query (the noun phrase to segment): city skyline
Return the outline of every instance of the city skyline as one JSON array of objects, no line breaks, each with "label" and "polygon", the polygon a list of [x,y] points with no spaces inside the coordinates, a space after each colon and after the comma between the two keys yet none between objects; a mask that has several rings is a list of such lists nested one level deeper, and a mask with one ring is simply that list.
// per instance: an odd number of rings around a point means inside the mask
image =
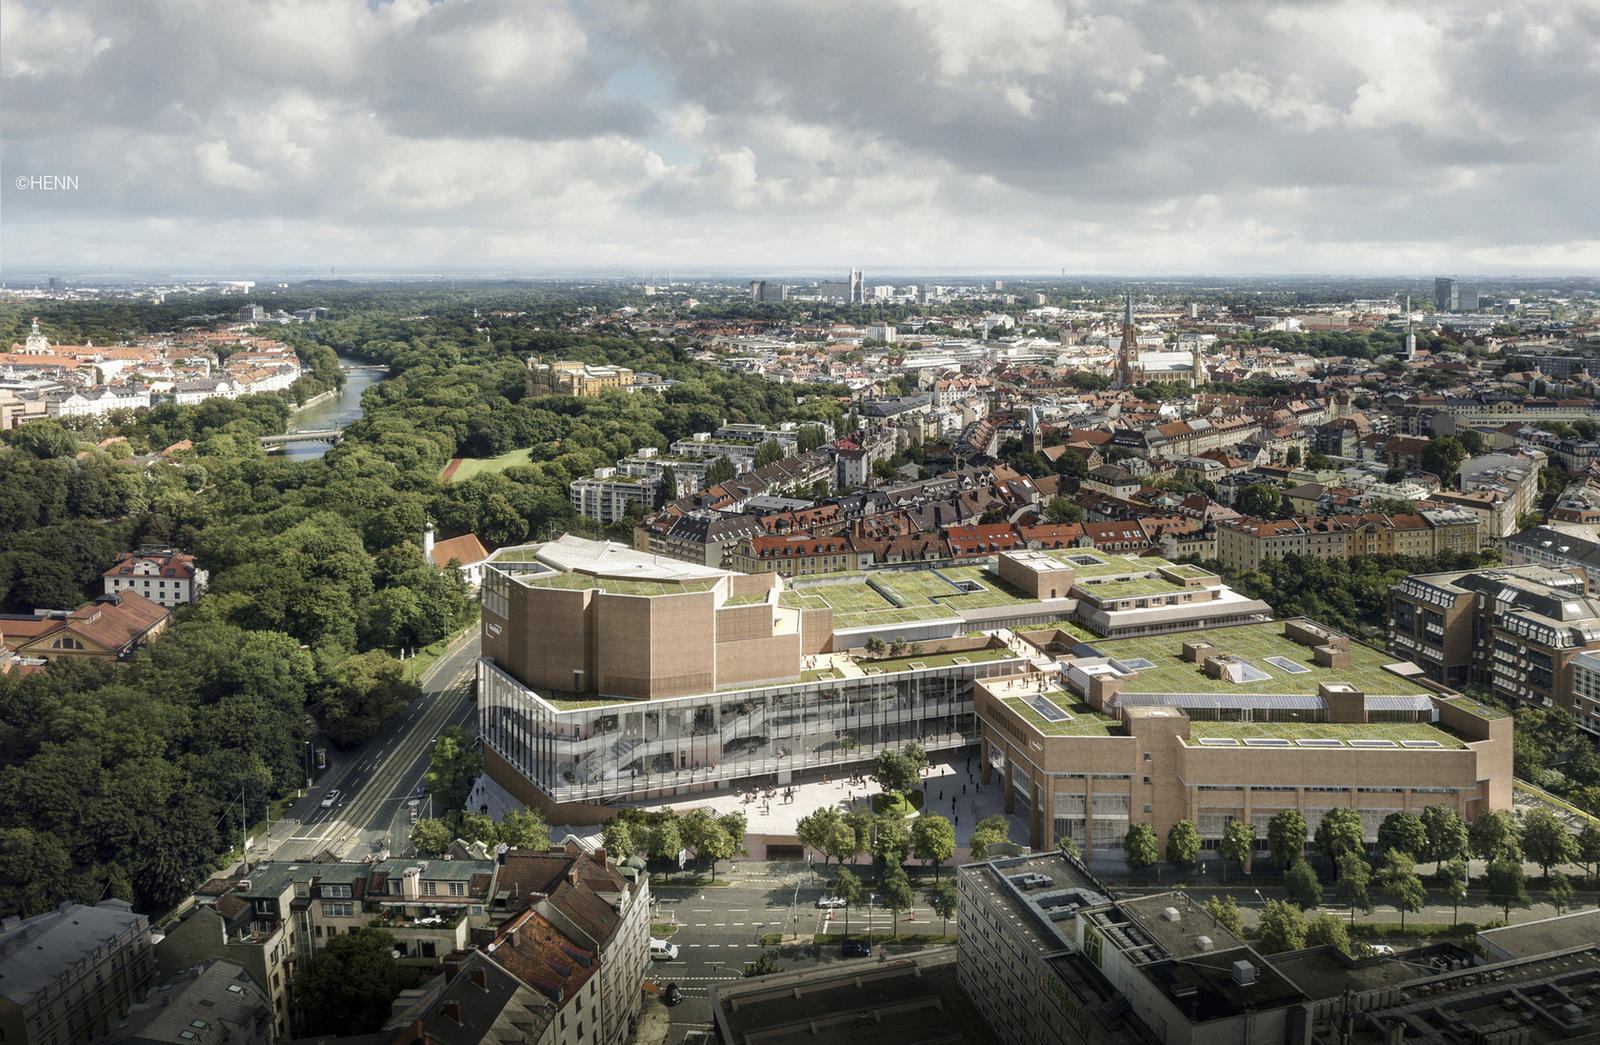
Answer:
[{"label": "city skyline", "polygon": [[584,3],[283,0],[245,21],[219,0],[176,11],[128,9],[105,0],[47,6],[35,0],[3,0],[4,271],[262,270],[503,273],[904,269],[909,258],[932,270],[1007,273],[1590,273],[1600,270],[1600,231],[1586,176],[1600,148],[1593,105],[1595,6],[1533,2],[1520,18],[1474,4],[1152,5],[1013,3],[1001,7],[882,2],[864,6]]}]

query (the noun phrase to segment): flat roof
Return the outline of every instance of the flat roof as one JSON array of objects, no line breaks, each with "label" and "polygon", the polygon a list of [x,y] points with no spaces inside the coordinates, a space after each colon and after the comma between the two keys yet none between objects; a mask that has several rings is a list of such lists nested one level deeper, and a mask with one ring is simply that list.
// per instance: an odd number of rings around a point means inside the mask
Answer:
[{"label": "flat roof", "polygon": [[[1285,621],[1235,625],[1144,637],[1085,641],[1094,652],[1084,655],[1110,657],[1125,663],[1142,659],[1152,664],[1127,677],[1122,688],[1127,693],[1186,693],[1317,694],[1319,683],[1345,682],[1369,695],[1427,695],[1428,689],[1384,668],[1396,658],[1352,641],[1349,668],[1329,668],[1314,664],[1312,648],[1284,636]],[[1254,681],[1234,682],[1206,677],[1201,664],[1182,660],[1182,643],[1203,640],[1217,647],[1207,655],[1231,655],[1241,658],[1252,668]],[[1295,671],[1267,662],[1267,658],[1279,658],[1305,670]]]},{"label": "flat roof", "polygon": [[556,574],[527,578],[523,582],[530,587],[587,590],[592,589],[615,595],[658,596],[707,592],[717,583],[714,579],[663,581],[602,577],[579,573]]},{"label": "flat roof", "polygon": [[1271,750],[1268,746],[1254,745],[1248,741],[1279,739],[1289,741],[1281,749],[1314,750],[1335,745],[1322,744],[1314,746],[1302,745],[1300,741],[1336,741],[1335,746],[1379,750],[1401,749],[1414,750],[1464,749],[1466,743],[1454,734],[1425,723],[1415,722],[1389,722],[1343,723],[1284,721],[1256,722],[1218,722],[1197,720],[1191,722],[1189,747],[1208,747],[1201,740],[1233,739],[1241,742],[1238,746],[1260,750]]}]

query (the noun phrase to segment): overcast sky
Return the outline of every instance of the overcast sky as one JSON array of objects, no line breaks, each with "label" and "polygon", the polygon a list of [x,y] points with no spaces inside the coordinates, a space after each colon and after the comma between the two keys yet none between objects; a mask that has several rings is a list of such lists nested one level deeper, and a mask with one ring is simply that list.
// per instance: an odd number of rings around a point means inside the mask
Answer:
[{"label": "overcast sky", "polygon": [[[804,268],[1102,273],[1225,272],[1600,273],[1600,0],[1297,3],[976,0],[0,0],[0,267],[12,274],[43,269],[547,271],[583,268],[767,271]],[[75,176],[78,187],[48,192],[27,178]]]}]

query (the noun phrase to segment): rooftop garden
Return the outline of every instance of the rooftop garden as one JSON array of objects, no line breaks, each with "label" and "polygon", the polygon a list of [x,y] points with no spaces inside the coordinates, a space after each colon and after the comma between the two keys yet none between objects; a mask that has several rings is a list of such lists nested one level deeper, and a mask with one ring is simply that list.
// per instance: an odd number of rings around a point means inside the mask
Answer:
[{"label": "rooftop garden", "polygon": [[1352,741],[1389,741],[1396,747],[1404,746],[1403,742],[1432,742],[1443,748],[1460,749],[1465,746],[1460,737],[1426,723],[1335,723],[1282,721],[1260,722],[1227,722],[1193,721],[1191,725],[1191,746],[1202,738],[1223,738],[1243,741],[1247,739],[1335,740],[1347,745]]},{"label": "rooftop garden", "polygon": [[716,579],[702,579],[679,581],[649,581],[600,577],[579,573],[563,573],[550,576],[530,578],[526,582],[529,586],[570,590],[582,590],[595,589],[615,595],[651,596],[674,595],[709,591],[716,583]]},{"label": "rooftop garden", "polygon": [[[1095,711],[1069,692],[1055,690],[1044,693],[1034,693],[1002,698],[1003,703],[1041,733],[1048,736],[1076,736],[1089,737],[1126,735],[1120,721]],[[1070,718],[1047,717],[1042,707],[1057,709]]]}]

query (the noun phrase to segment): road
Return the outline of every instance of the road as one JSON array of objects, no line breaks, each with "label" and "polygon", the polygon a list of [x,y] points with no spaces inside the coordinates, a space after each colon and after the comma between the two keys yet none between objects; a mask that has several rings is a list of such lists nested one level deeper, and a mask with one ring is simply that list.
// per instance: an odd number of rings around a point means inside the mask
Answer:
[{"label": "road", "polygon": [[[713,984],[739,979],[747,965],[762,955],[761,937],[772,932],[789,933],[797,920],[802,943],[766,948],[785,970],[796,970],[836,961],[866,961],[872,959],[842,959],[836,945],[819,949],[810,942],[816,932],[844,932],[844,911],[833,912],[833,921],[814,905],[826,890],[824,879],[804,872],[786,874],[755,863],[729,877],[727,886],[676,888],[667,877],[652,877],[651,886],[659,907],[653,923],[677,921],[678,931],[667,938],[680,949],[677,960],[657,960],[648,974],[659,984],[678,983],[685,1000],[671,1010],[670,1043],[680,1042],[689,1031],[710,1026],[709,989]],[[903,913],[898,920],[901,933],[930,931],[942,931],[939,922],[924,905],[915,909],[915,924]],[[874,957],[882,950],[879,941],[890,939],[894,917],[880,908],[870,912]],[[869,911],[850,911],[849,923],[852,936],[867,938]],[[902,950],[920,949],[921,945],[907,945]]]},{"label": "road", "polygon": [[[265,848],[274,860],[307,860],[327,849],[342,859],[362,859],[390,843],[395,853],[408,850],[410,821],[406,800],[416,795],[429,764],[432,741],[448,726],[455,725],[475,731],[477,710],[472,700],[475,663],[480,651],[477,632],[450,650],[423,677],[423,693],[406,712],[384,724],[377,735],[359,748],[344,754],[342,762],[289,810],[289,816],[269,833]],[[325,809],[319,804],[331,788],[341,792],[337,805]]]}]

